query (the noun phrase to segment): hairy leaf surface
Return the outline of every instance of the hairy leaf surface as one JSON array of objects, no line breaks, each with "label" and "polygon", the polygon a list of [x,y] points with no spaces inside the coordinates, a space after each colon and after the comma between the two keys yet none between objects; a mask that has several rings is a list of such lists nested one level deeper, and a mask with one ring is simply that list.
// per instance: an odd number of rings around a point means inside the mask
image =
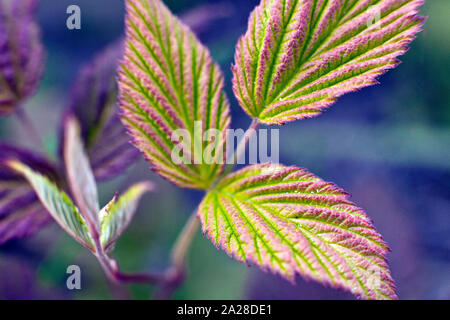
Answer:
[{"label": "hairy leaf surface", "polygon": [[101,210],[100,214],[101,236],[101,244],[104,249],[108,250],[113,246],[115,242],[126,229],[131,221],[136,211],[139,201],[143,194],[153,189],[153,185],[147,182],[145,182],[136,184],[131,187],[117,200],[116,197]]},{"label": "hairy leaf surface", "polygon": [[19,103],[33,94],[37,87],[43,72],[44,61],[44,50],[40,40],[39,30],[33,19],[36,4],[36,0],[0,0],[0,107],[0,116],[7,115],[15,111]]},{"label": "hairy leaf surface", "polygon": [[2,143],[0,143],[0,245],[11,239],[20,238],[33,235],[44,226],[51,221],[51,217],[46,210],[41,204],[34,191],[26,180],[19,174],[6,165],[6,161],[11,160],[17,160],[23,162],[28,166],[46,176],[50,177],[55,181],[59,181],[57,170],[52,163],[43,157],[22,149]]},{"label": "hairy leaf surface", "polygon": [[280,274],[292,280],[296,274],[350,291],[358,297],[370,299],[389,299],[396,298],[394,286],[385,258],[388,248],[364,212],[348,200],[348,195],[342,190],[299,168],[266,164],[250,166],[228,176],[218,184],[216,189],[209,192],[198,209],[198,215],[202,221],[203,231],[213,243],[241,262],[256,264],[263,269]]},{"label": "hairy leaf surface", "polygon": [[[117,114],[118,89],[116,79],[116,72],[120,59],[123,54],[123,41],[121,40],[108,47],[82,69],[75,82],[69,106],[64,115],[63,126],[65,126],[68,118],[73,116],[80,122],[81,133],[96,180],[101,181],[109,178],[113,178],[120,174],[138,159],[139,151],[129,142],[129,138]],[[63,127],[60,150],[64,150],[64,129]]]},{"label": "hairy leaf surface", "polygon": [[421,29],[424,18],[418,15],[418,8],[424,0],[262,0],[250,16],[247,33],[238,41],[233,70],[233,90],[243,109],[251,116],[267,124],[282,124],[293,120],[314,117],[333,104],[340,95],[377,83],[376,77],[398,65],[397,57],[407,51],[407,46]]},{"label": "hairy leaf surface", "polygon": [[28,181],[38,196],[41,202],[50,214],[67,233],[84,246],[90,250],[94,250],[94,245],[87,226],[77,207],[73,203],[66,193],[59,190],[57,186],[46,177],[34,171],[24,164],[16,160],[12,160],[7,162],[11,168],[23,175]]},{"label": "hairy leaf surface", "polygon": [[[127,10],[126,27],[126,48],[124,61],[120,69],[119,86],[123,120],[136,145],[153,165],[156,172],[179,186],[200,189],[207,189],[221,172],[224,155],[217,151],[209,165],[203,159],[202,152],[213,142],[221,146],[224,140],[223,135],[213,141],[203,141],[203,136],[209,129],[218,129],[221,136],[229,125],[229,104],[223,91],[224,81],[218,65],[213,62],[208,51],[185,25],[170,13],[164,4],[158,0],[127,0],[126,5]],[[176,148],[183,150],[179,160],[173,161],[172,152]],[[177,129],[182,129],[188,134],[184,134]]]}]

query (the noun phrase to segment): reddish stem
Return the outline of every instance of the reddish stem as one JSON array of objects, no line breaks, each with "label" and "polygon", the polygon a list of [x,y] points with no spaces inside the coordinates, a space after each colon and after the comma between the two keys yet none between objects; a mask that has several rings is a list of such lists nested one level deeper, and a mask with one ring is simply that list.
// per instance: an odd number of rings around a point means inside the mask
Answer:
[{"label": "reddish stem", "polygon": [[16,115],[20,122],[21,122],[22,126],[31,142],[37,146],[37,147],[44,148],[44,145],[40,136],[39,132],[36,128],[31,120],[26,113],[22,107],[19,107],[16,112]]}]

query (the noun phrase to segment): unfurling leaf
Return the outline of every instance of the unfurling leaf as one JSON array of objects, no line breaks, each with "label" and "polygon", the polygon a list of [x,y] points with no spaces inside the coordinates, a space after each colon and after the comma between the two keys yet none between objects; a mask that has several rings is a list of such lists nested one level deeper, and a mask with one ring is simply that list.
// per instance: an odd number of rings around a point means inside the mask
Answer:
[{"label": "unfurling leaf", "polygon": [[12,169],[23,175],[28,181],[38,196],[41,202],[50,214],[67,233],[84,246],[90,250],[95,251],[93,242],[84,218],[81,215],[78,209],[67,195],[65,192],[59,190],[57,186],[46,177],[34,171],[24,164],[16,160],[11,160],[6,163]]},{"label": "unfurling leaf", "polygon": [[131,187],[117,200],[116,197],[101,210],[100,214],[101,238],[100,238],[102,247],[106,251],[110,249],[114,244],[115,242],[126,229],[131,221],[136,211],[140,199],[144,193],[153,190],[153,185],[147,182],[139,183]]},{"label": "unfurling leaf", "polygon": [[40,41],[39,29],[33,20],[33,16],[36,5],[36,0],[0,0],[0,107],[0,116],[7,115],[15,111],[19,104],[34,93],[37,87],[43,72],[44,49]]},{"label": "unfurling leaf", "polygon": [[[109,47],[101,53],[90,63],[84,67],[76,79],[68,109],[64,115],[63,126],[69,117],[74,117],[79,121],[83,141],[87,151],[96,180],[100,181],[117,176],[138,159],[139,151],[129,143],[129,138],[117,114],[118,89],[116,79],[116,72],[120,59],[123,54],[123,41],[121,40]],[[60,150],[64,150],[64,137],[62,137]]]},{"label": "unfurling leaf", "polygon": [[97,187],[93,173],[81,139],[79,123],[75,118],[68,118],[65,125],[64,144],[64,163],[69,186],[75,201],[80,208],[81,213],[89,225],[99,231],[98,211],[100,210],[98,199]]},{"label": "unfurling leaf", "polygon": [[[119,83],[121,107],[123,111],[122,119],[136,145],[153,165],[156,172],[179,186],[200,189],[207,189],[222,171],[224,155],[221,151],[225,133],[230,121],[228,101],[223,91],[224,81],[219,66],[214,63],[208,51],[188,28],[173,15],[160,0],[127,0],[126,5],[127,10],[126,27],[126,48],[124,60],[120,68]],[[214,144],[217,151],[208,161],[204,161],[203,151]],[[220,133],[212,139],[208,139],[214,128]],[[179,149],[180,153],[173,157],[173,151]]]},{"label": "unfurling leaf", "polygon": [[250,166],[230,175],[220,182],[215,189],[209,192],[198,209],[198,215],[202,222],[203,230],[215,245],[240,261],[247,263],[253,263],[265,270],[269,270],[293,280],[296,274],[350,291],[358,297],[370,299],[396,299],[394,285],[385,258],[388,248],[364,212],[349,201],[346,193],[332,184],[325,182],[301,168],[267,164]]},{"label": "unfurling leaf", "polygon": [[421,29],[424,18],[418,15],[418,8],[424,0],[331,0],[325,1],[303,0],[263,0],[250,16],[248,31],[238,42],[233,69],[233,90],[243,109],[251,116],[267,124],[282,124],[293,120],[307,118],[315,116],[334,103],[338,97],[346,93],[377,83],[376,77],[397,65],[397,57],[407,51],[407,46]]},{"label": "unfurling leaf", "polygon": [[38,198],[28,182],[19,174],[6,165],[6,161],[13,159],[24,163],[34,170],[57,181],[60,179],[57,172],[56,168],[45,158],[25,150],[2,143],[0,143],[0,245],[11,239],[20,238],[32,235],[44,226],[51,221],[51,217],[40,203]]}]

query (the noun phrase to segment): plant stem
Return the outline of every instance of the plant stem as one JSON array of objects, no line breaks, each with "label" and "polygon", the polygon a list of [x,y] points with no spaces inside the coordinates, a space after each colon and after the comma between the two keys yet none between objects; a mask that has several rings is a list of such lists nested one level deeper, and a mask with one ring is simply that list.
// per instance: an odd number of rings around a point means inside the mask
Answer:
[{"label": "plant stem", "polygon": [[[169,299],[177,288],[184,282],[186,270],[186,258],[187,252],[192,242],[194,236],[200,224],[198,217],[196,215],[196,211],[194,211],[179,236],[173,248],[171,256],[172,265],[166,272],[166,281],[160,285],[155,294],[154,298],[160,300],[165,299]],[[250,140],[256,132],[259,126],[259,119],[253,119],[249,127],[246,131],[243,138],[239,143],[234,153],[233,163],[228,165],[222,174],[221,178],[230,173],[239,159],[245,152]]]},{"label": "plant stem", "polygon": [[19,107],[16,112],[17,117],[20,122],[21,122],[22,126],[26,132],[31,142],[35,144],[36,146],[40,148],[44,148],[44,145],[39,133],[39,132],[36,128],[31,120],[26,113],[23,108]]},{"label": "plant stem", "polygon": [[165,279],[164,274],[152,273],[138,273],[128,274],[121,272],[118,265],[116,261],[108,257],[103,250],[95,254],[98,260],[109,280],[116,284],[131,283],[141,283],[156,284],[164,281]]},{"label": "plant stem", "polygon": [[155,284],[161,282],[165,280],[164,274],[150,273],[142,273],[126,274],[120,271],[119,265],[115,260],[110,258],[104,250],[100,242],[99,233],[96,231],[95,226],[91,226],[91,234],[94,244],[96,250],[95,254],[102,268],[107,276],[109,280],[115,284],[134,283],[144,283]]},{"label": "plant stem", "polygon": [[247,147],[251,139],[257,131],[259,126],[259,120],[257,119],[253,119],[249,127],[246,131],[243,138],[239,143],[234,153],[233,163],[227,165],[227,166],[222,175],[222,178],[231,172],[237,163],[240,158],[244,155]]},{"label": "plant stem", "polygon": [[200,222],[196,214],[196,211],[194,211],[185,225],[182,231],[178,237],[176,242],[173,248],[171,253],[171,257],[172,265],[180,269],[185,267],[185,264],[187,252],[191,244],[197,230],[200,224]]},{"label": "plant stem", "polygon": [[258,129],[259,125],[259,120],[257,119],[252,119],[252,121],[249,127],[246,131],[244,135],[244,137],[236,149],[234,160],[234,164],[236,164],[240,157],[244,154],[249,143],[249,142]]},{"label": "plant stem", "polygon": [[180,285],[184,282],[186,273],[186,257],[195,235],[200,225],[200,222],[196,214],[196,209],[191,215],[177,239],[171,253],[171,267],[168,268],[165,274],[166,281],[161,284],[157,289],[153,298],[159,300],[169,299]]},{"label": "plant stem", "polygon": [[128,274],[121,272],[116,261],[108,257],[106,253],[101,248],[95,239],[96,247],[99,248],[95,254],[102,268],[110,281],[114,284],[137,283],[160,284],[155,297],[158,299],[168,299],[184,280],[185,272],[185,264],[187,252],[198,228],[200,224],[195,211],[191,216],[180,234],[172,250],[171,259],[171,265],[164,273],[140,273]]}]

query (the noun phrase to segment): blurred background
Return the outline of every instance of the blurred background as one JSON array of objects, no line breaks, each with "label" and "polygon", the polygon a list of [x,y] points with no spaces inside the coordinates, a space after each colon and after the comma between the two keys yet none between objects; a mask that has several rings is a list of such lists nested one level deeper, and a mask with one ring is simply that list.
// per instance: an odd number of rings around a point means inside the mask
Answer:
[{"label": "blurred background", "polygon": [[[352,194],[352,200],[365,210],[392,249],[388,258],[400,299],[450,299],[450,40],[450,0],[428,0],[421,10],[428,18],[423,31],[412,44],[401,65],[380,78],[381,84],[344,96],[324,114],[314,119],[294,122],[283,127],[280,132],[280,162],[305,167],[325,180],[332,181]],[[81,66],[91,60],[96,54],[123,34],[124,4],[122,0],[41,0],[37,17],[48,54],[45,75],[38,92],[28,103],[27,110],[45,139],[46,154],[55,159],[60,115],[67,105],[71,86]],[[95,258],[53,223],[31,238],[12,241],[0,247],[0,299],[110,299],[111,295],[106,280]],[[167,266],[170,248],[188,217],[202,198],[202,193],[178,189],[151,172],[142,159],[119,178],[100,185],[101,203],[106,203],[115,192],[141,179],[153,180],[158,186],[157,191],[145,197],[131,226],[118,242],[114,254],[124,271],[162,270]],[[190,252],[188,281],[174,294],[176,299],[353,299],[350,295],[298,278],[295,286],[284,280],[232,260],[223,252],[219,251],[198,232]],[[247,128],[250,121],[238,105],[232,93],[230,68],[237,39],[246,29],[248,14],[259,1],[165,0],[168,6],[194,27],[198,36],[211,50],[212,55],[221,65],[226,77],[228,97],[232,103],[233,128]],[[14,117],[0,118],[0,139],[18,145],[33,148]],[[82,290],[66,290],[66,267],[73,264],[80,265],[82,272]],[[73,3],[79,5],[82,13],[82,30],[66,29],[66,8]],[[134,298],[147,299],[152,290],[148,285],[130,286]]]}]

